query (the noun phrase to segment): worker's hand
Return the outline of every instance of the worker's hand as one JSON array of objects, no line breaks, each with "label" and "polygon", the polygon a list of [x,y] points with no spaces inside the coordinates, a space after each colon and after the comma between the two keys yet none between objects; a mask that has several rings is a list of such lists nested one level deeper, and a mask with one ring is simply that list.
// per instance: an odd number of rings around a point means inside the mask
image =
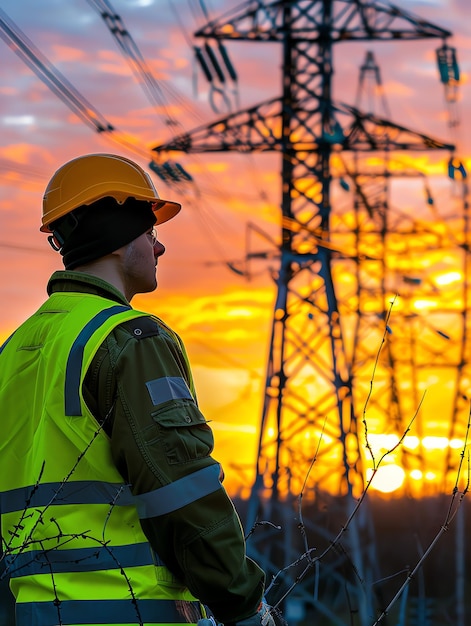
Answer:
[{"label": "worker's hand", "polygon": [[286,622],[281,616],[276,613],[274,609],[264,602],[262,602],[261,606],[256,614],[248,618],[236,622],[233,626],[287,626]]},{"label": "worker's hand", "polygon": [[[285,621],[280,612],[275,610],[266,603],[262,602],[257,613],[252,616],[227,625],[228,626],[288,626],[287,622]],[[224,624],[217,624],[213,617],[201,618],[197,623],[197,626],[227,626]]]}]

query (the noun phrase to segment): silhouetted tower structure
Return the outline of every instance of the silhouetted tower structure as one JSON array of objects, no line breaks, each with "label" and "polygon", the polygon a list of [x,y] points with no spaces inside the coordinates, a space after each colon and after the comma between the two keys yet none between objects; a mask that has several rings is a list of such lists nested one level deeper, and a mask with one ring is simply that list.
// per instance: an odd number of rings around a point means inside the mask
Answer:
[{"label": "silhouetted tower structure", "polygon": [[[299,436],[310,432],[325,435],[324,456],[331,456],[333,462],[326,475],[332,489],[332,471],[336,474],[334,489],[339,493],[348,493],[363,484],[363,471],[357,436],[358,426],[352,398],[352,351],[348,347],[339,311],[339,298],[335,290],[333,269],[336,259],[346,256],[331,244],[331,156],[347,151],[355,153],[453,149],[449,145],[347,105],[334,102],[332,97],[333,55],[334,43],[376,40],[407,40],[449,37],[450,33],[407,12],[382,2],[326,1],[279,1],[270,3],[247,2],[230,14],[205,26],[195,36],[215,39],[279,42],[282,46],[282,96],[225,117],[155,148],[156,152],[179,151],[194,153],[222,151],[249,152],[279,151],[282,155],[282,238],[279,270],[260,436],[257,486],[276,501],[289,491],[299,492],[306,477],[306,469],[312,458],[313,445],[299,447]],[[370,217],[387,211],[387,198],[366,190],[359,172],[346,172],[352,176],[355,190]],[[380,249],[373,260],[367,250],[359,250],[353,262],[364,259],[381,264],[385,259]],[[379,308],[374,314],[383,316],[388,308],[382,293]],[[355,314],[364,310],[359,301],[351,309]],[[316,474],[316,484],[322,488],[323,477]]]},{"label": "silhouetted tower structure", "polygon": [[[366,163],[361,154],[355,151],[350,163],[343,162],[343,185],[353,197],[352,211],[343,212],[345,220],[332,234],[334,240],[340,236],[348,250],[355,250],[348,261],[345,257],[343,271],[355,276],[357,303],[350,306],[355,312],[355,321],[352,326],[352,357],[351,364],[354,392],[360,400],[359,390],[363,389],[363,398],[368,397],[368,409],[365,413],[365,422],[369,422],[369,439],[372,433],[402,435],[407,431],[420,404],[426,380],[437,359],[431,359],[431,351],[440,356],[440,364],[455,367],[457,363],[446,354],[446,342],[428,315],[414,309],[414,303],[430,295],[430,285],[424,278],[423,264],[437,252],[456,247],[456,240],[443,230],[443,222],[436,209],[425,172],[404,162],[387,143],[391,129],[385,129],[384,146],[376,157],[374,165]],[[365,113],[390,117],[389,109],[382,86],[381,73],[373,52],[368,51],[360,68],[356,106]],[[395,453],[405,470],[405,491],[410,488],[410,474],[414,470],[424,476],[426,469],[426,461],[419,444],[414,451],[400,446]],[[410,189],[419,187],[423,196],[422,208],[408,212],[406,203],[398,204],[391,200],[393,184],[399,182]],[[389,301],[391,314],[388,340],[383,342],[379,334],[386,329],[375,321],[387,319]],[[418,411],[412,431],[421,440],[426,433],[422,423],[422,413]],[[372,365],[376,360],[381,344],[381,354],[375,367],[374,393],[368,391],[372,378]],[[386,421],[370,420],[369,415],[387,417]],[[376,463],[380,455],[376,450]]]},{"label": "silhouetted tower structure", "polygon": [[[343,157],[374,152],[452,150],[452,146],[346,104],[333,101],[334,45],[344,42],[398,41],[448,37],[452,34],[406,11],[381,1],[345,0],[281,0],[269,2],[251,0],[194,33],[208,40],[236,40],[280,43],[282,56],[281,95],[224,117],[154,148],[157,153],[256,152],[277,151],[281,158],[281,236],[275,298],[258,447],[258,459],[246,526],[248,530],[259,519],[290,523],[293,517],[287,504],[302,490],[305,498],[325,490],[338,495],[349,511],[364,486],[365,469],[361,436],[362,412],[376,356],[381,344],[393,289],[385,283],[385,234],[388,204],[387,183],[390,171],[364,175]],[[292,562],[300,550],[294,547],[292,522],[281,537],[273,531],[267,544],[258,544],[255,532],[248,545],[270,575]],[[404,426],[393,377],[394,363],[384,365],[378,384],[384,399],[375,406],[379,424],[393,417],[401,430]],[[360,548],[372,544],[367,525],[360,520],[351,529],[348,542],[354,565],[367,585],[373,559]],[[333,159],[345,164],[344,186],[355,192],[355,218],[347,212],[333,215]],[[356,599],[362,625],[373,613],[371,603],[363,603],[361,590]],[[334,585],[340,582],[334,568],[328,572]],[[315,605],[333,620],[327,606]],[[310,468],[320,440],[315,465]]]}]

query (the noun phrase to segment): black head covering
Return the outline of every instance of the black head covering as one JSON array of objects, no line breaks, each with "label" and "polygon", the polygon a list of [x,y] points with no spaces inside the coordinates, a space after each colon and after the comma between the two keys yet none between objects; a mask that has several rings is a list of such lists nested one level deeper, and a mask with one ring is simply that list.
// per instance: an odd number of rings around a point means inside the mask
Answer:
[{"label": "black head covering", "polygon": [[156,223],[156,219],[151,202],[139,201],[134,198],[128,198],[123,204],[119,204],[114,198],[107,197],[101,199],[90,205],[77,208],[71,213],[55,222],[51,226],[54,236],[61,246],[60,250],[65,268],[70,270],[111,253],[132,241],[150,229]]}]

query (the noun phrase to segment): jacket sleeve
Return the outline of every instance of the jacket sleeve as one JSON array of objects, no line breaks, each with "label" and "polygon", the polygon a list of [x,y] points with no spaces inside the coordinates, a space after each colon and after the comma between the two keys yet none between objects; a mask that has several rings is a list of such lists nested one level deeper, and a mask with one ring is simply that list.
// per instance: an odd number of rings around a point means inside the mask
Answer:
[{"label": "jacket sleeve", "polygon": [[128,323],[115,330],[95,359],[95,369],[89,377],[100,390],[97,413],[105,415],[109,406],[113,407],[109,423],[104,426],[110,435],[113,458],[124,479],[129,482],[137,501],[142,528],[154,550],[172,573],[202,602],[208,606],[221,623],[231,623],[255,614],[263,596],[264,574],[257,564],[246,556],[243,532],[235,507],[220,481],[220,467],[211,455],[213,448],[213,434],[196,402],[191,374],[183,348],[178,337],[150,318],[142,318]]}]

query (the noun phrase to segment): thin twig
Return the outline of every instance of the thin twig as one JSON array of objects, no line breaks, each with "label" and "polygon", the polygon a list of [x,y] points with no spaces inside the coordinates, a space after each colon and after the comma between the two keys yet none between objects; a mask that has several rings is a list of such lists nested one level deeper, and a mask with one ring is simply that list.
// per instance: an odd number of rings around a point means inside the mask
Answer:
[{"label": "thin twig", "polygon": [[458,485],[469,434],[471,418],[471,411],[468,415],[468,421],[463,449],[461,453],[461,458],[458,469],[456,479],[451,498],[449,507],[444,521],[437,534],[431,542],[429,546],[405,580],[388,605],[373,624],[372,626],[377,626],[388,613],[407,587],[435,546],[444,533],[448,530],[451,522],[454,518],[469,488],[470,475],[469,456],[468,457],[468,470],[467,485],[461,494],[459,494]]},{"label": "thin twig", "polygon": [[324,421],[317,445],[314,456],[311,462],[305,477],[301,491],[298,498],[298,513],[300,522],[299,526],[303,539],[305,551],[305,554],[310,555],[311,551],[308,544],[307,536],[305,526],[303,519],[302,506],[302,501],[307,482],[313,467],[317,460],[323,436],[325,429],[327,419],[327,415],[324,420]]},{"label": "thin twig", "polygon": [[392,333],[388,323],[391,315],[392,309],[397,298],[397,293],[390,303],[390,306],[386,316],[384,329],[381,343],[377,351],[370,382],[370,387],[365,402],[363,410],[363,417],[362,421],[364,426],[365,434],[365,444],[366,448],[369,452],[374,465],[375,461],[374,454],[368,439],[368,427],[366,417],[366,411],[373,392],[373,386],[380,355],[384,344],[386,340],[386,335]]}]

